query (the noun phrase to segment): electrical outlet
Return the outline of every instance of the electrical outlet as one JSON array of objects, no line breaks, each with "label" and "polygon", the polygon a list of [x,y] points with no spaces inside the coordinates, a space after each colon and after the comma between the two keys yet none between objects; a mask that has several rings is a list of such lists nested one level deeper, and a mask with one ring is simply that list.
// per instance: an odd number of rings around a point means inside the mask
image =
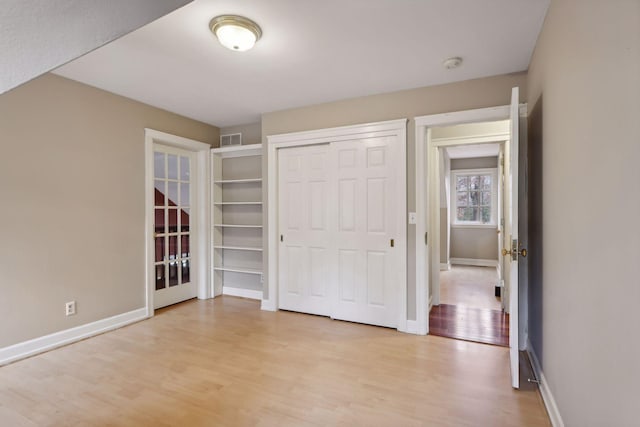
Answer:
[{"label": "electrical outlet", "polygon": [[65,314],[66,316],[75,315],[76,313],[76,302],[74,301],[70,301],[72,302],[67,302],[65,305]]}]

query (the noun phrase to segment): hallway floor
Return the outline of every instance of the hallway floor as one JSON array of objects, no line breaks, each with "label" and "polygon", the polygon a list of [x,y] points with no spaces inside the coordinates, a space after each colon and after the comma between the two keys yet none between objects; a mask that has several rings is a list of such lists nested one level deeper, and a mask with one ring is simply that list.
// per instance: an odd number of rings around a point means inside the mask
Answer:
[{"label": "hallway floor", "polygon": [[434,306],[429,315],[429,328],[432,335],[503,346],[509,346],[509,315],[502,311],[500,298],[495,296],[495,286],[499,280],[496,269],[492,267],[482,267],[453,265],[450,271],[442,271],[440,275],[441,297],[439,306]]},{"label": "hallway floor", "polygon": [[495,267],[481,267],[473,266],[453,265],[449,271],[440,271],[440,288],[441,292],[440,299],[441,304],[460,305],[468,307],[479,308],[493,310],[501,310],[501,302],[499,297],[495,297],[495,292],[494,288],[498,281],[498,275]]}]

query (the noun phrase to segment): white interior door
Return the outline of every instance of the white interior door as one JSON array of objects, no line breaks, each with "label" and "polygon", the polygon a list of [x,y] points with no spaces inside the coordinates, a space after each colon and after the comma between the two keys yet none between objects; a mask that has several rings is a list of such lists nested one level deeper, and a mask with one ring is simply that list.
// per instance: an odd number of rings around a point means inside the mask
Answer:
[{"label": "white interior door", "polygon": [[344,141],[334,145],[335,187],[337,195],[336,203],[337,225],[333,241],[336,245],[337,267],[337,296],[332,316],[339,319],[397,328],[398,284],[397,272],[406,266],[401,264],[396,246],[404,243],[398,235],[397,219],[398,211],[402,211],[394,200],[394,195],[398,192],[396,171],[397,139],[393,137],[379,137],[362,140]]},{"label": "white interior door", "polygon": [[519,88],[512,88],[512,94],[510,116],[510,139],[505,148],[505,224],[504,259],[506,296],[508,302],[509,320],[509,331],[510,363],[512,383],[513,388],[519,388],[519,357],[518,346],[519,316],[518,312],[519,304],[518,259],[519,255],[518,236],[518,157],[519,135]]},{"label": "white interior door", "polygon": [[331,315],[331,302],[330,293],[332,282],[331,275],[332,253],[330,214],[330,198],[329,144],[322,144],[280,150],[279,157],[279,229],[280,233],[279,260],[279,308],[289,310],[327,316]]},{"label": "white interior door", "polygon": [[192,208],[194,200],[194,182],[195,176],[192,172],[195,154],[192,152],[156,144],[154,144],[154,265],[155,283],[154,308],[159,308],[197,297],[196,282],[193,278],[192,254],[192,227],[196,222],[193,217],[196,211]]},{"label": "white interior door", "polygon": [[406,268],[401,250],[406,243],[401,221],[405,218],[404,188],[400,168],[396,163],[406,159],[398,155],[401,142],[396,136],[368,138],[301,147],[279,149],[278,159],[279,239],[279,308],[295,311],[330,316],[337,319],[397,328],[400,286],[406,286],[400,273]]}]

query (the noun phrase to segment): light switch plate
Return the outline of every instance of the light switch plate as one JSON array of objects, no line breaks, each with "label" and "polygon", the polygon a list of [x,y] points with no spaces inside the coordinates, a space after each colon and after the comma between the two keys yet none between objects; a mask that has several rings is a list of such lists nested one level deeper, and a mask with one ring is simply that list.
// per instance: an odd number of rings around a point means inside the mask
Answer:
[{"label": "light switch plate", "polygon": [[417,216],[416,212],[409,212],[409,224],[416,224],[417,220]]}]

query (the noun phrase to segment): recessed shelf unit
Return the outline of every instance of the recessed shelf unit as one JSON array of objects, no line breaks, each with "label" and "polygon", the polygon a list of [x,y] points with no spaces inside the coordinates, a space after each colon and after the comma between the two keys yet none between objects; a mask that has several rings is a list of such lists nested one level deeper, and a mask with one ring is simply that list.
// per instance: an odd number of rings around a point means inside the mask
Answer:
[{"label": "recessed shelf unit", "polygon": [[262,148],[260,144],[228,147],[212,149],[213,189],[212,193],[213,239],[213,275],[215,295],[226,294],[260,299],[262,295],[263,272],[262,267],[262,177],[261,162]]}]

